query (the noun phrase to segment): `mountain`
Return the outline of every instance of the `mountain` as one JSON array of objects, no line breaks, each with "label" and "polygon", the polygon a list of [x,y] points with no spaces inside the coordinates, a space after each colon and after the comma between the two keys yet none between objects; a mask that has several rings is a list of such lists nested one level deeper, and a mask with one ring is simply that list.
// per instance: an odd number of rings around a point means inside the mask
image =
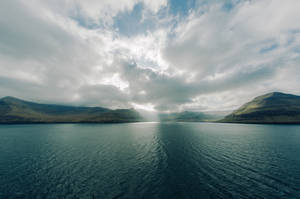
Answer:
[{"label": "mountain", "polygon": [[131,122],[137,122],[143,120],[139,113],[132,109],[121,109],[113,110],[105,108],[99,107],[78,107],[58,105],[46,104],[40,104],[26,101],[22,100],[12,97],[5,97],[0,100],[0,124],[19,123],[108,123]]},{"label": "mountain", "polygon": [[240,123],[268,123],[272,124],[276,123],[287,124],[296,124],[300,123],[300,96],[299,96],[277,92],[273,92],[257,97],[251,101],[247,103],[234,112],[227,116],[219,122]]},{"label": "mountain", "polygon": [[219,115],[215,114],[199,112],[195,112],[186,111],[182,112],[165,114],[161,114],[159,115],[160,121],[164,121],[185,122],[202,122],[215,121],[220,119],[224,117],[222,116],[220,117]]}]

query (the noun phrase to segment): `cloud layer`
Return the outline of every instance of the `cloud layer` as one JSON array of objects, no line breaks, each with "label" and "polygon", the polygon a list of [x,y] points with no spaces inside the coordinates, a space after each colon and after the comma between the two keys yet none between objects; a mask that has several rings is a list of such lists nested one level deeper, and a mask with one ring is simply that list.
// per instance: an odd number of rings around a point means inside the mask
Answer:
[{"label": "cloud layer", "polygon": [[107,1],[85,0],[71,0],[31,1],[0,1],[0,97],[9,95],[31,100],[43,102],[93,106],[103,106],[113,108],[123,108],[134,107],[160,111],[194,110],[198,111],[234,109],[257,95],[272,91],[281,91],[299,94],[300,72],[300,15],[298,9],[300,5],[299,0],[291,0],[283,2],[279,0],[225,1],[187,1],[181,6],[178,1],[144,0]]}]

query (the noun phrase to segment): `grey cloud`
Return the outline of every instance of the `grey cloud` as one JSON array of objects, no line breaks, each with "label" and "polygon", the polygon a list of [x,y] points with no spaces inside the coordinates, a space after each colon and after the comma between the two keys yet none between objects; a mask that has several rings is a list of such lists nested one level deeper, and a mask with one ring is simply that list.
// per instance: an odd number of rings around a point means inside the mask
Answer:
[{"label": "grey cloud", "polygon": [[[49,97],[47,94],[64,96],[65,98],[55,97],[63,101],[68,101],[68,97],[63,94],[66,93],[70,94],[76,88],[80,86],[86,81],[86,76],[91,73],[93,66],[97,64],[99,55],[88,43],[79,36],[70,31],[61,27],[62,26],[49,18],[43,13],[38,12],[39,7],[30,7],[22,1],[0,1],[1,10],[0,15],[0,58],[0,72],[2,77],[10,77],[15,83],[19,80],[20,88],[10,88],[15,90],[19,90],[19,95],[26,96],[28,92],[33,96],[38,94],[44,97],[38,97],[39,99]],[[23,79],[22,74],[29,74],[28,81],[31,77],[37,76],[41,82],[38,83],[22,84]],[[41,86],[48,89],[35,89],[36,87],[41,88]],[[2,84],[1,87],[3,88],[8,85]],[[68,92],[63,91],[62,89],[68,90]],[[28,84],[28,87],[23,86]],[[49,98],[54,100],[54,97]]]},{"label": "grey cloud", "polygon": [[[236,3],[232,9],[226,10],[216,1],[205,4],[206,8],[192,11],[185,19],[172,18],[165,21],[174,21],[178,23],[165,23],[166,27],[158,26],[162,34],[155,35],[145,34],[143,38],[132,35],[124,39],[122,35],[108,27],[92,30],[77,25],[63,9],[52,5],[59,2],[33,4],[29,2],[19,1],[0,1],[0,90],[1,96],[10,95],[26,99],[50,103],[63,103],[76,105],[99,106],[114,108],[123,108],[130,107],[134,104],[151,104],[159,111],[189,109],[206,109],[214,106],[219,109],[237,106],[256,95],[275,90],[298,92],[297,86],[300,82],[298,73],[300,40],[298,26],[295,21],[287,23],[283,26],[276,24],[261,30],[262,23],[266,23],[266,15],[260,12],[264,4],[257,1]],[[290,13],[284,11],[281,17],[282,21],[297,19],[300,15],[293,9]],[[271,9],[265,9],[268,13],[275,16],[274,22],[281,21],[275,15],[279,0],[274,2]],[[255,15],[261,16],[259,26],[255,27],[255,21],[250,18]],[[62,6],[76,6],[70,1],[68,5],[65,0]],[[286,2],[285,6],[290,7],[291,3]],[[233,100],[233,96],[238,96],[238,100]],[[169,38],[162,38],[165,34]],[[151,41],[156,44],[150,46]],[[124,10],[120,7],[115,10]],[[40,8],[43,12],[37,12]],[[94,14],[89,12],[90,17]],[[137,40],[141,41],[133,44]]]},{"label": "grey cloud", "polygon": [[87,85],[79,88],[77,91],[79,98],[76,102],[82,105],[95,106],[100,106],[114,108],[127,108],[132,106],[128,103],[129,101],[129,96],[122,92],[116,87],[111,85],[95,85],[87,86]]},{"label": "grey cloud", "polygon": [[[210,9],[200,15],[196,12],[180,24],[175,31],[175,37],[170,38],[163,52],[165,59],[169,61],[172,67],[191,72],[197,73],[200,78],[219,73],[237,67],[250,65],[254,62],[260,62],[261,65],[266,64],[264,62],[269,62],[268,58],[272,57],[273,61],[276,59],[282,59],[285,55],[280,55],[276,57],[272,54],[271,50],[277,49],[286,50],[283,43],[293,37],[289,32],[295,29],[295,25],[283,25],[276,23],[281,19],[287,24],[291,24],[290,19],[292,19],[291,15],[286,9],[280,19],[274,10],[267,8],[265,12],[275,17],[271,19],[265,14],[261,12],[265,7],[266,1],[255,1],[251,4],[246,1],[242,1],[239,5],[235,7],[229,12],[222,10],[222,4],[212,4]],[[255,27],[255,23],[253,15],[259,25],[266,24],[273,24],[263,29]],[[283,7],[293,7],[293,3],[289,3]],[[279,5],[278,0],[277,3],[271,3],[273,7]],[[295,23],[297,16],[292,8],[294,16]],[[270,42],[272,47],[270,50]]]},{"label": "grey cloud", "polygon": [[[129,63],[123,62],[122,75],[123,79],[129,82],[130,87],[129,87],[131,95],[130,98],[134,101],[140,103],[152,103],[156,109],[164,111],[167,110],[177,110],[183,105],[192,102],[192,99],[198,96],[212,93],[221,92],[238,89],[246,86],[255,87],[258,81],[266,81],[273,77],[276,72],[275,68],[269,67],[254,68],[245,71],[243,68],[234,71],[221,78],[214,80],[202,80],[190,82],[187,82],[187,76],[172,76],[156,73],[149,69],[140,68],[134,63]],[[145,90],[145,93],[141,92]]]},{"label": "grey cloud", "polygon": [[[5,53],[8,56],[16,56],[22,59],[33,59],[37,60],[41,58],[50,57],[54,54],[64,53],[65,52],[63,47],[69,46],[76,40],[69,34],[56,25],[38,15],[38,11],[27,9],[26,4],[23,4],[23,1],[17,1],[1,1],[0,4],[1,9],[0,16],[0,24],[1,28],[0,35],[0,44],[1,54]],[[69,48],[70,51],[73,48]]]},{"label": "grey cloud", "polygon": [[128,98],[129,96],[123,93],[117,88],[111,85],[93,85],[91,86],[85,85],[78,88],[70,88],[66,89],[47,85],[40,85],[26,81],[22,80],[2,77],[0,77],[0,97],[11,96],[18,97],[22,99],[35,101],[43,103],[53,103],[75,105],[96,106],[100,106],[114,108],[127,108],[132,106],[128,103],[129,99]]}]

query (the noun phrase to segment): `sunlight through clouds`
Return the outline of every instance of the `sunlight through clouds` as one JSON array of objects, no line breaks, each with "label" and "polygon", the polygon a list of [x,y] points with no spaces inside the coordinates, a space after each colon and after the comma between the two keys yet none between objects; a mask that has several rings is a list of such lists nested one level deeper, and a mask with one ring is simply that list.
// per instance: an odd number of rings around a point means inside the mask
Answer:
[{"label": "sunlight through clouds", "polygon": [[[153,111],[202,110],[226,110],[233,109],[255,96],[272,91],[282,91],[300,94],[297,86],[300,82],[298,72],[300,60],[300,16],[299,12],[300,2],[296,0],[285,1],[275,0],[234,0],[222,1],[190,0],[186,1],[164,0],[127,0],[123,1],[109,0],[102,1],[92,0],[31,0],[0,1],[0,92],[3,97],[9,95],[27,99],[35,99],[42,102],[68,103],[78,105],[130,108],[131,107]],[[235,95],[240,96],[233,101]]]}]

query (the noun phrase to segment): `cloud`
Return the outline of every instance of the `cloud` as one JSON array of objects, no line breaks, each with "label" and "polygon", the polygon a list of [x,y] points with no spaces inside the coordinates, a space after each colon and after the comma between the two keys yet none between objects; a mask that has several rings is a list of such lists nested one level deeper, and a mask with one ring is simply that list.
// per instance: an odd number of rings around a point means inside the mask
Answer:
[{"label": "cloud", "polygon": [[300,94],[297,86],[300,82],[300,78],[297,72],[300,61],[300,15],[297,9],[300,6],[298,0],[284,1],[275,0],[233,1],[189,1],[183,6],[175,1],[159,1],[139,0],[129,1],[63,0],[43,1],[37,0],[29,1],[0,1],[0,90],[1,96],[9,95],[41,102],[94,106],[103,106],[113,108],[146,107],[160,111],[193,110],[226,110],[235,108],[259,94],[276,90]]},{"label": "cloud", "polygon": [[133,10],[136,5],[141,4],[145,7],[144,8],[154,14],[167,5],[167,0],[124,0],[120,1],[116,0],[100,0],[102,1],[94,0],[57,0],[47,1],[43,2],[39,0],[34,0],[37,2],[49,8],[54,12],[67,17],[71,17],[87,27],[93,26],[100,27],[107,27],[113,25],[115,17],[120,13],[129,13]]},{"label": "cloud", "polygon": [[[184,70],[196,72],[200,77],[204,77],[208,75],[214,75],[220,71],[227,70],[238,65],[249,65],[249,63],[257,62],[261,65],[263,61],[268,62],[267,55],[262,55],[262,53],[272,49],[281,48],[281,50],[286,50],[287,44],[293,36],[292,31],[300,28],[295,23],[299,17],[293,3],[286,3],[287,5],[281,7],[278,1],[247,1],[238,5],[229,12],[223,10],[223,4],[218,4],[212,5],[209,9],[200,15],[196,12],[192,13],[189,17],[178,25],[174,31],[175,36],[169,39],[168,44],[164,50],[164,57],[170,62],[172,66],[180,70]],[[282,14],[277,14],[276,10],[280,10]]]},{"label": "cloud", "polygon": [[[298,31],[300,27],[296,22],[300,16],[297,12],[295,5],[300,3],[296,1],[285,2],[283,6],[281,1],[266,1],[245,1],[235,5],[230,11],[223,9],[225,5],[218,3],[212,4],[201,12],[194,11],[174,29],[174,35],[170,37],[163,51],[164,58],[169,62],[171,67],[191,75],[191,80],[197,82],[201,82],[206,79],[211,79],[208,84],[202,84],[203,89],[208,93],[215,92],[223,92],[240,88],[244,89],[248,87],[256,88],[272,79],[272,83],[270,83],[261,90],[266,91],[279,88],[275,87],[277,74],[280,70],[278,68],[287,67],[288,62],[293,62],[300,63],[296,60],[291,58],[291,53],[297,58],[299,54],[294,50],[299,44],[299,35]],[[285,76],[281,81],[288,81],[289,76]],[[289,89],[286,87],[281,89],[284,90]],[[253,96],[260,93],[254,94],[250,91]]]}]

